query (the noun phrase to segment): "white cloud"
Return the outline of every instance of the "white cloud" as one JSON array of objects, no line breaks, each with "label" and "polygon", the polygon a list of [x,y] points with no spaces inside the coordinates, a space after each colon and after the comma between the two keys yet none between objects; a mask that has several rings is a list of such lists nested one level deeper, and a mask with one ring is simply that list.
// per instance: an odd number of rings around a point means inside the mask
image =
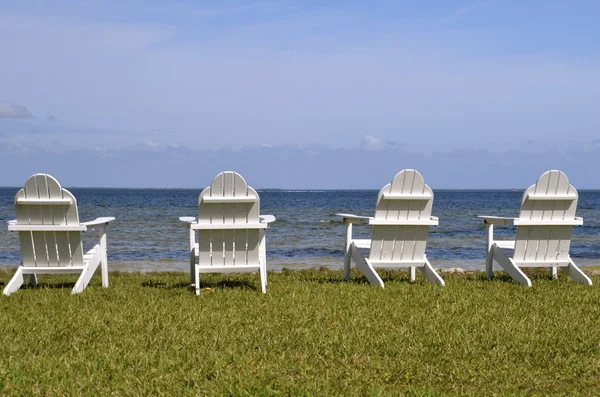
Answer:
[{"label": "white cloud", "polygon": [[144,140],[144,145],[155,148],[159,146],[157,143],[151,140]]},{"label": "white cloud", "polygon": [[[122,135],[113,134],[103,140],[112,144],[138,139],[133,132],[173,131],[172,136],[151,138],[162,147],[169,143],[184,144],[198,149],[232,144],[247,146],[267,142],[278,147],[288,144],[309,145],[314,142],[331,146],[353,146],[367,130],[382,142],[365,144],[371,151],[391,147],[390,141],[398,140],[404,145],[448,145],[453,148],[469,145],[489,146],[497,141],[562,139],[565,133],[583,142],[594,138],[600,124],[600,114],[595,110],[600,84],[596,77],[599,63],[594,51],[590,56],[573,57],[581,48],[574,45],[564,54],[558,44],[538,48],[531,43],[514,46],[514,35],[520,31],[475,28],[447,29],[430,20],[424,27],[376,25],[367,17],[352,21],[331,9],[326,16],[314,12],[241,18],[235,9],[216,5],[212,13],[235,16],[235,23],[201,24],[192,20],[193,3],[180,2],[187,12],[171,12],[171,18],[142,19],[146,12],[113,22],[114,18],[70,18],[19,14],[0,17],[0,37],[14,37],[0,42],[0,52],[11,63],[0,63],[0,76],[12,76],[2,83],[3,97],[27,102],[41,121],[47,113],[60,116],[62,127],[70,124],[82,129],[124,131]],[[475,4],[459,10],[459,14],[474,13]],[[52,100],[54,93],[60,93],[61,101]]]},{"label": "white cloud", "polygon": [[[257,148],[232,155],[229,149],[209,150],[195,150],[183,147],[176,150],[168,147],[149,148],[139,145],[118,149],[106,150],[101,146],[79,150],[70,150],[63,145],[36,147],[9,143],[0,145],[0,168],[13,167],[17,171],[0,175],[0,186],[16,186],[38,169],[57,170],[52,172],[69,178],[74,186],[135,187],[174,187],[199,188],[198,180],[209,180],[217,173],[226,169],[240,171],[256,187],[266,187],[298,189],[336,189],[359,188],[381,189],[397,171],[410,167],[420,171],[433,189],[469,188],[488,189],[525,188],[543,172],[549,169],[560,169],[569,175],[572,184],[580,189],[598,187],[596,171],[600,165],[600,156],[593,152],[568,150],[564,153],[549,151],[531,154],[518,151],[496,152],[468,149],[441,152],[431,151],[425,154],[406,149],[400,157],[394,150],[363,151],[361,161],[348,161],[356,152],[356,148],[342,149],[322,149],[317,157],[307,150],[278,147],[276,156],[270,148]],[[71,162],[64,162],[66,156],[81,165],[73,168]],[[195,159],[196,167],[189,167],[190,158]],[[92,182],[88,175],[95,175]],[[63,155],[57,155],[59,149]]]},{"label": "white cloud", "polygon": [[478,2],[458,9],[454,12],[452,13],[451,18],[466,15],[477,9],[492,3],[491,1],[485,1],[481,2]]},{"label": "white cloud", "polygon": [[362,148],[366,150],[373,151],[380,151],[385,149],[385,145],[382,141],[375,137],[370,135],[364,135],[363,138]]},{"label": "white cloud", "polygon": [[28,110],[25,106],[19,105],[13,105],[7,102],[0,102],[0,119],[4,118],[7,119],[13,119],[32,118],[34,117]]}]

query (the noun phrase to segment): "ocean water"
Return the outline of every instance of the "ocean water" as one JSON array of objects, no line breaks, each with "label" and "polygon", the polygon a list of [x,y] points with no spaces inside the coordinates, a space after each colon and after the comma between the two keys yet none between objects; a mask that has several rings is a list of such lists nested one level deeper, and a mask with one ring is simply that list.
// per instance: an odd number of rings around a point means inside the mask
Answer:
[{"label": "ocean water", "polygon": [[[104,216],[113,216],[117,219],[108,226],[108,256],[110,270],[163,271],[188,271],[188,232],[179,216],[197,216],[197,200],[200,190],[172,189],[111,189],[69,188],[78,200],[80,220],[85,221]],[[318,191],[258,190],[261,200],[261,214],[273,214],[277,219],[267,231],[267,261],[269,270],[279,270],[283,268],[305,268],[325,266],[334,269],[342,268],[345,227],[334,214],[341,212],[373,216],[378,190],[338,190]],[[436,190],[432,214],[440,218],[439,226],[430,228],[426,253],[435,268],[485,269],[485,226],[475,215],[517,216],[523,191],[493,190]],[[575,227],[570,254],[581,266],[600,265],[600,191],[580,191],[577,215],[584,217],[584,226]],[[0,188],[0,267],[14,267],[19,265],[21,257],[17,233],[7,232],[6,221],[14,218],[13,200],[18,188]],[[354,226],[354,232],[357,237],[370,238],[370,226]],[[515,227],[495,229],[497,236],[514,236]],[[96,232],[90,232],[84,241],[84,246],[92,246]]]}]

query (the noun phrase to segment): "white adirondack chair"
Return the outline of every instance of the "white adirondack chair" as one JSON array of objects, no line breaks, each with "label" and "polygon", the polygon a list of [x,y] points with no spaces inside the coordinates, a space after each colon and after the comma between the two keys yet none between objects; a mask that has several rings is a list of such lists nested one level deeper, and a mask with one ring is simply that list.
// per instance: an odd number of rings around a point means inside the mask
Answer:
[{"label": "white adirondack chair", "polygon": [[[556,277],[558,268],[562,269],[576,281],[592,285],[591,280],[574,263],[569,255],[569,250],[573,226],[583,224],[583,219],[575,216],[578,198],[577,190],[571,185],[563,171],[551,170],[542,174],[536,183],[528,188],[523,195],[519,218],[488,216],[477,216],[483,219],[486,226],[487,243],[486,272],[488,279],[493,277],[492,263],[494,259],[516,282],[531,287],[531,280],[522,272],[521,267],[550,267],[551,277]],[[516,241],[494,240],[494,225],[506,226],[511,222],[517,227]],[[512,255],[506,251],[513,251]]]},{"label": "white adirondack chair", "polygon": [[[191,284],[195,288],[196,294],[200,295],[200,273],[238,273],[260,271],[262,293],[266,293],[267,280],[265,230],[271,222],[276,221],[273,215],[260,215],[260,200],[256,191],[247,184],[240,174],[235,172],[227,171],[217,175],[209,187],[203,190],[199,197],[198,210],[198,219],[191,217],[178,218],[189,225],[189,240]],[[196,243],[195,231],[198,231],[198,243]]]},{"label": "white adirondack chair", "polygon": [[[419,269],[429,281],[435,284],[445,285],[444,281],[431,265],[426,256],[425,251],[429,226],[438,225],[438,218],[431,216],[433,200],[433,193],[430,187],[424,183],[423,177],[415,170],[407,169],[398,173],[393,179],[391,183],[383,187],[379,193],[374,217],[359,216],[350,214],[336,214],[342,217],[346,227],[346,243],[344,259],[344,271],[346,281],[350,278],[351,259],[355,262],[358,267],[365,275],[371,284],[384,287],[384,283],[374,269],[378,267],[410,268],[410,280],[415,281],[415,268]],[[356,239],[352,237],[352,229],[353,223],[361,223],[366,220],[373,228],[372,239]],[[369,258],[362,257],[360,250],[370,248]]]},{"label": "white adirondack chair", "polygon": [[[69,191],[61,187],[57,180],[48,174],[35,174],[26,181],[25,187],[16,194],[14,202],[17,219],[8,222],[8,229],[19,233],[22,256],[22,264],[4,289],[3,294],[8,295],[18,290],[25,280],[25,275],[30,275],[30,283],[37,285],[37,274],[74,273],[82,273],[72,290],[73,294],[83,292],[97,268],[101,265],[103,287],[109,287],[106,248],[106,224],[116,218],[110,217],[98,218],[91,222],[79,223],[76,199]],[[84,254],[80,234],[92,226],[98,227],[99,241],[91,250]]]}]

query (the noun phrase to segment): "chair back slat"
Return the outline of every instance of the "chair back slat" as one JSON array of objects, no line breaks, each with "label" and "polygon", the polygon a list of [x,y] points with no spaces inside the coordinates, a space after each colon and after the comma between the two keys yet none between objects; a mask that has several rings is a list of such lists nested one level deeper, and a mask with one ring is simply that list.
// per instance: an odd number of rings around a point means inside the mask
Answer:
[{"label": "chair back slat", "polygon": [[391,183],[383,187],[379,194],[375,214],[375,219],[388,221],[386,225],[374,225],[369,258],[374,261],[392,261],[417,260],[424,257],[428,231],[428,225],[409,225],[407,221],[424,220],[430,220],[433,201],[433,193],[430,187],[424,183],[423,177],[416,170],[408,169],[400,172],[394,177]]},{"label": "chair back slat", "polygon": [[[62,188],[56,179],[47,174],[35,174],[27,180],[24,187],[15,195],[15,210],[18,225],[43,225],[50,226],[79,225],[79,220],[76,201],[73,195],[67,190]],[[19,236],[24,266],[70,266],[83,264],[83,255],[81,243],[81,231],[20,231]],[[19,199],[25,199],[21,204]]]},{"label": "chair back slat", "polygon": [[[198,223],[216,225],[240,224],[259,223],[260,205],[259,196],[253,188],[249,187],[241,175],[235,172],[227,171],[217,175],[209,186],[199,195],[198,214]],[[230,266],[252,264],[257,264],[259,260],[259,231],[254,229],[240,229],[216,229],[199,232],[199,266]]]},{"label": "chair back slat", "polygon": [[563,172],[556,170],[550,170],[541,175],[537,182],[526,190],[522,199],[519,221],[553,221],[554,224],[542,225],[517,225],[517,232],[514,256],[514,261],[559,261],[568,259],[573,226],[556,224],[561,221],[574,221],[578,198],[577,190],[569,182],[567,177]]}]

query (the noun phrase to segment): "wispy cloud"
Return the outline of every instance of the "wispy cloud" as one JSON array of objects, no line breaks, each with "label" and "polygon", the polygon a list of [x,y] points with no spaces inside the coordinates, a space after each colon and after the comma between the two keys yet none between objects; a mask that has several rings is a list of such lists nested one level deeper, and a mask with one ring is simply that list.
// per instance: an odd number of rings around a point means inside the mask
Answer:
[{"label": "wispy cloud", "polygon": [[479,9],[492,3],[493,3],[493,0],[488,0],[490,1],[482,1],[466,6],[457,9],[453,12],[451,14],[448,18],[452,19],[467,15],[468,14],[475,10]]},{"label": "wispy cloud", "polygon": [[149,147],[155,148],[159,146],[157,143],[151,140],[144,140],[144,144]]},{"label": "wispy cloud", "polygon": [[199,10],[196,12],[194,14],[200,17],[204,17],[206,18],[220,16],[222,15],[238,13],[248,11],[262,9],[274,3],[272,2],[256,2],[245,5],[234,7],[224,8],[209,10]]},{"label": "wispy cloud", "polygon": [[[375,150],[399,140],[404,145],[445,145],[453,148],[476,145],[489,146],[491,141],[540,140],[567,135],[582,141],[592,138],[600,125],[600,115],[594,107],[600,91],[598,51],[586,28],[566,40],[551,40],[560,17],[540,18],[539,35],[531,35],[527,14],[515,20],[517,5],[475,0],[449,2],[439,7],[398,4],[390,7],[319,4],[304,7],[284,2],[180,2],[173,5],[161,2],[165,13],[141,7],[145,2],[137,0],[136,5],[96,1],[84,14],[54,15],[48,16],[39,10],[5,15],[0,10],[0,37],[12,37],[0,42],[0,53],[12,62],[0,62],[0,76],[12,76],[2,83],[3,99],[29,98],[26,103],[36,114],[37,120],[2,120],[2,132],[16,138],[26,124],[44,125],[42,131],[74,146],[100,141],[118,147],[140,139],[141,133],[159,145],[173,143],[198,148],[226,145],[284,144],[346,146],[359,145],[366,131],[374,139],[365,139],[365,147]],[[440,18],[455,13],[465,25],[455,30],[457,23],[440,23]],[[224,16],[217,21],[200,19],[194,13]],[[48,113],[61,117],[52,128],[50,120],[43,124]],[[539,49],[552,51],[547,55],[537,55]],[[579,39],[581,52],[572,43]],[[171,131],[170,136],[155,135]],[[51,99],[59,93],[60,101]]]},{"label": "wispy cloud", "polygon": [[[38,147],[11,143],[0,145],[0,169],[22,165],[13,172],[0,175],[0,186],[18,186],[29,174],[43,170],[65,176],[76,186],[132,187],[179,187],[198,188],[198,180],[207,179],[226,169],[239,170],[258,187],[343,189],[348,188],[380,188],[397,172],[405,168],[415,168],[425,175],[432,188],[525,188],[542,172],[549,169],[560,169],[567,173],[578,188],[598,188],[596,169],[600,166],[599,145],[583,142],[562,152],[553,149],[537,153],[528,153],[518,150],[495,152],[483,149],[467,150],[434,151],[428,155],[410,150],[403,151],[401,155],[395,150],[372,151],[363,149],[358,153],[356,148],[340,149],[322,149],[317,152],[305,149],[257,147],[232,153],[231,148],[194,150],[186,147],[141,144],[120,149],[108,149],[102,144],[73,151],[54,139],[50,144]],[[188,167],[192,157],[198,167]],[[78,167],[73,167],[66,157],[78,163]],[[361,161],[350,161],[359,154]],[[128,177],[136,174],[134,180]]]},{"label": "wispy cloud", "polygon": [[0,102],[0,119],[4,118],[5,119],[20,119],[35,118],[28,110],[25,106],[19,105],[13,105],[8,102]]},{"label": "wispy cloud", "polygon": [[385,147],[384,143],[379,139],[373,136],[369,135],[364,135],[363,138],[362,148],[366,150],[373,151],[379,151],[384,149]]},{"label": "wispy cloud", "polygon": [[241,5],[228,7],[208,8],[204,6],[192,5],[180,2],[170,2],[166,4],[151,8],[155,12],[166,12],[179,13],[184,12],[188,15],[200,18],[211,18],[251,11],[261,10],[280,3],[279,2],[269,1],[259,1]]}]

